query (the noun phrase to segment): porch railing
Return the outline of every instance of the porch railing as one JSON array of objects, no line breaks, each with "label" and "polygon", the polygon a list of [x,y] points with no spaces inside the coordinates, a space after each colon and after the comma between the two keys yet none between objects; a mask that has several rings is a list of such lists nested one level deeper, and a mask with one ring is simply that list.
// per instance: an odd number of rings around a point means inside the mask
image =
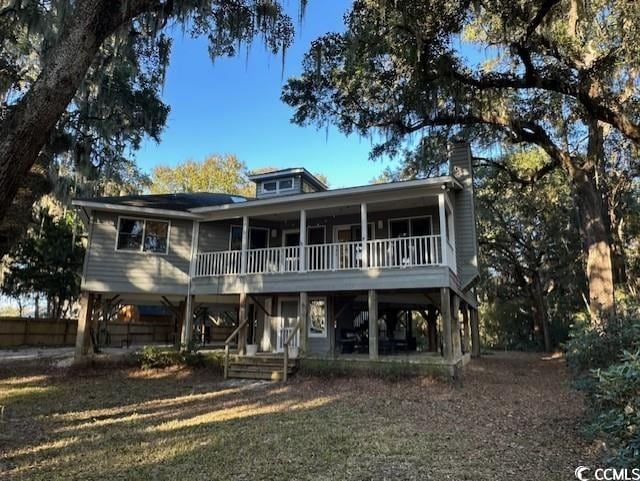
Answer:
[{"label": "porch railing", "polygon": [[[309,245],[305,246],[305,262],[303,267],[300,261],[301,247],[278,247],[259,249],[247,250],[247,274],[286,273],[305,271],[334,271],[363,269],[363,242],[350,242]],[[440,235],[429,235],[402,238],[369,240],[366,244],[368,264],[368,268],[401,268],[440,265],[444,265],[443,260],[442,239]],[[195,277],[234,275],[242,273],[241,258],[241,251],[203,252],[197,255]],[[447,264],[455,267],[455,254],[450,244],[446,241],[447,257]]]}]

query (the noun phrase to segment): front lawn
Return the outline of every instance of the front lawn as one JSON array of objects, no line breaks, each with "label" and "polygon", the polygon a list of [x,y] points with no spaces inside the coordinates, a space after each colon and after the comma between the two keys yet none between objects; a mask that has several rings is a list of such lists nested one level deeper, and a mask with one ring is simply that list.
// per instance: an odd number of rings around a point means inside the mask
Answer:
[{"label": "front lawn", "polygon": [[330,379],[295,378],[290,384],[225,381],[209,369],[192,370],[143,371],[125,367],[67,371],[43,365],[0,365],[0,406],[4,406],[0,429],[0,471],[2,479],[79,480],[143,480],[380,480],[384,479],[429,480],[549,480],[572,479],[575,466],[589,463],[589,447],[578,434],[582,403],[578,394],[570,390],[562,360],[543,360],[531,354],[500,354],[472,363],[461,388],[421,378],[396,382],[366,379]]}]

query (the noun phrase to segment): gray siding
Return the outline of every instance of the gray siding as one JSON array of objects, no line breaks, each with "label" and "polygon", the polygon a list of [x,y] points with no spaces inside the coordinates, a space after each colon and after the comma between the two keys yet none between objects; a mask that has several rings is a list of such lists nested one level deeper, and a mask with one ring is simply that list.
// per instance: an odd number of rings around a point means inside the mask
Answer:
[{"label": "gray siding", "polygon": [[[115,251],[117,232],[118,214],[96,212],[94,222],[91,227],[91,243],[87,254],[85,275],[83,289],[95,292],[136,293],[185,294],[187,288],[191,246],[192,222],[182,220],[171,220],[168,254]],[[169,219],[157,218],[161,220]]]},{"label": "gray siding", "polygon": [[451,173],[463,185],[464,190],[456,192],[454,209],[456,244],[456,255],[458,276],[463,287],[472,281],[478,274],[478,262],[477,257],[478,253],[476,232],[473,179],[470,147],[465,143],[455,143],[450,148],[450,159]]},{"label": "gray siding", "polygon": [[295,293],[306,290],[311,296],[314,292],[351,291],[374,289],[422,289],[440,287],[448,287],[450,283],[448,268],[439,266],[413,268],[331,271],[314,273],[260,274],[245,276],[238,276],[232,275],[226,276],[194,278],[191,291],[195,294],[238,294],[244,289],[249,293]]}]

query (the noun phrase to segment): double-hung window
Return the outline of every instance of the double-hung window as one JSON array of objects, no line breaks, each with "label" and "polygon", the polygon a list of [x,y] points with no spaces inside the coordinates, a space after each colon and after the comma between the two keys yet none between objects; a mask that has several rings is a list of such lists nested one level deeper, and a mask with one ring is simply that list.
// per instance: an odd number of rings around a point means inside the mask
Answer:
[{"label": "double-hung window", "polygon": [[139,252],[144,252],[166,254],[168,251],[170,221],[165,221],[119,217],[116,250],[122,251]]}]

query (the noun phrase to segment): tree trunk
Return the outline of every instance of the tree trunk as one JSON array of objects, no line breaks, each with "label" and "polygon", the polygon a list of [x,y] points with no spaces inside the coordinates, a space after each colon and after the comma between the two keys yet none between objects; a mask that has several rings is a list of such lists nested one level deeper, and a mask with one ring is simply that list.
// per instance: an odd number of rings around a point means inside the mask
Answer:
[{"label": "tree trunk", "polygon": [[535,320],[541,335],[542,342],[545,352],[551,352],[552,346],[548,318],[548,310],[542,290],[542,283],[537,272],[533,276],[533,285],[531,289],[531,295],[534,302]]},{"label": "tree trunk", "polygon": [[589,306],[592,322],[596,326],[601,326],[615,315],[613,272],[611,253],[611,241],[606,227],[601,196],[596,187],[594,179],[589,176],[587,172],[580,170],[574,177],[578,207],[585,242],[584,247],[587,260],[587,275],[589,286]]},{"label": "tree trunk", "polygon": [[19,101],[0,125],[0,221],[2,221],[18,190],[21,179],[29,172],[84,78],[102,42],[121,25],[138,14],[149,2],[142,0],[85,0],[75,3],[75,8],[69,15],[57,41],[46,54],[40,74],[25,96]]}]

